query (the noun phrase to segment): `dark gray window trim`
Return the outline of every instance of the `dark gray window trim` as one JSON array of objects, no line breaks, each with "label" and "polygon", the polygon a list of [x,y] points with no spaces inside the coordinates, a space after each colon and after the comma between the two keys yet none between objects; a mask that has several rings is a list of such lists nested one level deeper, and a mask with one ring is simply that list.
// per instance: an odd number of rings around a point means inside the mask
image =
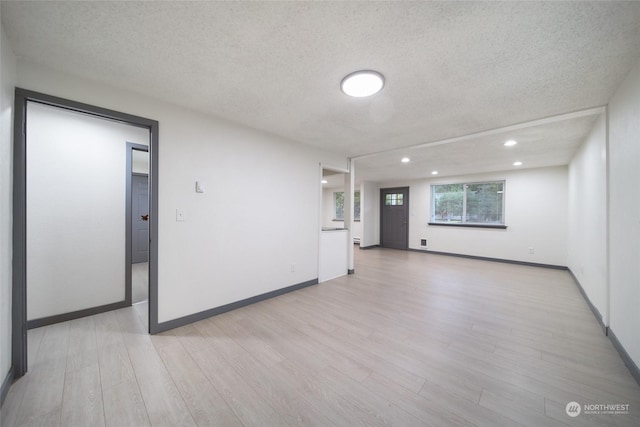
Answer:
[{"label": "dark gray window trim", "polygon": [[[489,184],[499,182],[503,182],[503,196],[506,196],[506,178],[501,180],[479,181],[466,182],[436,183],[430,184],[430,218],[434,219],[434,187],[439,186],[461,184],[464,186],[479,184]],[[463,226],[479,228],[494,228],[498,229],[501,228],[505,229],[508,227],[504,224],[498,225],[471,223],[464,222],[462,223],[448,224],[431,221],[427,224],[432,225],[459,226]],[[502,220],[505,221],[506,204],[505,197],[503,197],[502,208]],[[463,208],[463,215],[465,214],[465,210]],[[466,194],[465,199],[466,201]]]},{"label": "dark gray window trim", "polygon": [[451,227],[474,228],[498,229],[507,229],[506,225],[479,224],[469,223],[447,223],[429,222],[428,225],[431,226],[444,226]]},{"label": "dark gray window trim", "polygon": [[150,234],[149,311],[149,333],[159,332],[158,321],[158,207],[159,125],[157,121],[45,94],[16,87],[14,104],[13,189],[13,239],[12,285],[12,366],[14,378],[19,378],[27,372],[27,348],[26,289],[26,165],[26,125],[27,105],[29,101],[91,115],[97,117],[148,129],[150,133],[149,149],[150,155],[150,219],[149,230]]}]

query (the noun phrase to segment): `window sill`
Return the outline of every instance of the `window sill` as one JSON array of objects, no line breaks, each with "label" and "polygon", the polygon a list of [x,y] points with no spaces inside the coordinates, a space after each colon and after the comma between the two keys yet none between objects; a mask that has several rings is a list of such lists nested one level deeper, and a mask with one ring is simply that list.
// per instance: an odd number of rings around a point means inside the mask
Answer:
[{"label": "window sill", "polygon": [[497,229],[507,229],[507,225],[484,224],[479,224],[457,223],[439,223],[429,222],[428,225],[431,226],[442,226],[453,227],[474,228]]}]

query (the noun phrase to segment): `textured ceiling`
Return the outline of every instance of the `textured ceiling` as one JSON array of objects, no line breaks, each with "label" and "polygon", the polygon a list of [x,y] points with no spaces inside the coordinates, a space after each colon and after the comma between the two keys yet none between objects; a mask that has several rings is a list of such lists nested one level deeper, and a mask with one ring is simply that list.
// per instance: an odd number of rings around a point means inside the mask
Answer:
[{"label": "textured ceiling", "polygon": [[[3,25],[15,53],[49,67],[166,100],[305,143],[356,156],[430,142],[606,104],[640,54],[640,2],[118,2],[15,2],[1,1]],[[587,118],[562,125],[556,123],[537,127],[538,151],[533,149],[531,160],[523,158],[527,166],[566,163],[593,123]],[[432,149],[422,159],[394,172],[414,176],[432,154],[449,164],[452,173],[469,173],[498,168],[504,161],[489,149],[473,151],[473,156],[465,155],[471,141]],[[363,99],[349,98],[340,92],[339,83],[346,74],[359,69],[376,69],[386,76],[386,87],[376,96]],[[367,163],[385,169],[391,154],[360,161],[359,171],[373,179],[384,178],[367,169]]]}]

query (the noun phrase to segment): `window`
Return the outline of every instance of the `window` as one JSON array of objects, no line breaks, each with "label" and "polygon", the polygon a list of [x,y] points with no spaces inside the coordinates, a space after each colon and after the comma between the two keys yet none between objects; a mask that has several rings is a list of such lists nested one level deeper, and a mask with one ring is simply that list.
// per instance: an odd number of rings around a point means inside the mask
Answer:
[{"label": "window", "polygon": [[[334,220],[344,220],[344,192],[333,192],[334,208]],[[354,221],[360,221],[360,191],[356,191],[354,194]]]},{"label": "window", "polygon": [[335,192],[333,193],[334,199],[334,219],[337,220],[343,220],[344,218],[344,192]]},{"label": "window", "polygon": [[386,194],[385,197],[385,205],[403,205],[403,193],[396,193],[392,194]]},{"label": "window", "polygon": [[360,202],[360,191],[356,191],[354,195],[354,220],[356,221],[360,221],[360,207],[361,209]]},{"label": "window", "polygon": [[504,199],[505,181],[500,181],[492,182],[436,185],[431,186],[431,224],[464,225],[487,225],[504,226]]}]

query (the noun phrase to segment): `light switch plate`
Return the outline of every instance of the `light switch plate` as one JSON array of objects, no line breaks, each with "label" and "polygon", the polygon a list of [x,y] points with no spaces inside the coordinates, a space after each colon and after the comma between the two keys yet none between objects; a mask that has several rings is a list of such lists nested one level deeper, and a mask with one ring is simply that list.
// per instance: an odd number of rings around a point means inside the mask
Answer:
[{"label": "light switch plate", "polygon": [[176,209],[176,221],[178,222],[182,222],[186,220],[186,215],[184,210],[180,209]]},{"label": "light switch plate", "polygon": [[203,193],[205,192],[204,183],[203,183],[200,181],[196,181],[196,192],[199,193]]}]

